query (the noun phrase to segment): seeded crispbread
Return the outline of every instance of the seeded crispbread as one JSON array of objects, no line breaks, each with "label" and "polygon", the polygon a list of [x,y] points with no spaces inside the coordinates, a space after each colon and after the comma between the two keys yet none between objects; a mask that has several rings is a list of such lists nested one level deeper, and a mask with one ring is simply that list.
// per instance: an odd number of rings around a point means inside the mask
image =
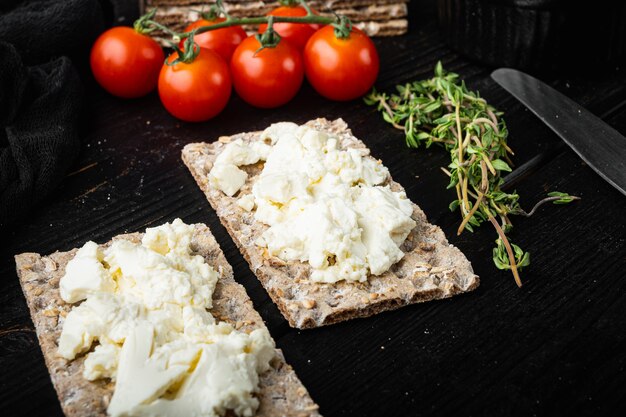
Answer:
[{"label": "seeded crispbread", "polygon": [[[382,21],[407,17],[408,12],[407,5],[403,2],[396,2],[388,4],[372,4],[356,7],[350,5],[338,3],[334,5],[332,10],[336,13],[350,18],[353,22],[368,21]],[[178,24],[178,29],[183,29],[190,22],[200,18],[200,11],[190,6],[169,5],[171,6],[163,6],[157,10],[156,16],[161,23],[174,26]],[[274,6],[268,5],[266,9],[259,9],[255,3],[243,3],[241,4],[224,4],[226,11],[233,16],[240,17],[257,17],[265,14],[271,11]],[[330,16],[332,15],[328,11],[323,9],[319,14]]]},{"label": "seeded crispbread", "polygon": [[[64,413],[68,417],[104,417],[115,385],[107,380],[88,381],[82,377],[84,354],[71,362],[57,356],[57,344],[62,328],[64,318],[74,305],[63,302],[59,295],[59,280],[64,274],[65,268],[77,250],[57,252],[45,257],[35,253],[24,253],[15,257],[20,282],[30,310],[47,367]],[[206,260],[220,275],[213,297],[212,313],[216,318],[231,323],[239,330],[248,331],[265,327],[261,318],[255,310],[243,287],[234,281],[232,269],[210,231],[205,225],[197,224],[191,245],[194,252],[203,256]],[[275,357],[271,363],[271,369],[260,376],[259,408],[256,416],[272,417],[285,416],[293,417],[319,417],[318,407],[313,401],[293,370],[285,361],[281,351],[277,348]],[[118,236],[112,240],[123,239],[139,242],[142,235],[135,233]],[[101,247],[110,246],[110,242]]]},{"label": "seeded crispbread", "polygon": [[[246,142],[260,141],[260,132],[249,132],[221,138],[214,143],[191,143],[182,150],[182,158],[205,195],[254,272],[291,326],[298,328],[313,328],[355,318],[368,316],[410,304],[448,297],[475,289],[479,284],[479,278],[474,274],[471,264],[457,248],[449,244],[440,228],[429,223],[421,209],[414,203],[412,217],[417,224],[401,247],[405,254],[403,259],[381,276],[370,276],[367,283],[349,283],[321,284],[308,281],[311,270],[309,263],[293,262],[287,263],[275,257],[268,256],[267,251],[255,244],[256,240],[268,227],[254,219],[254,212],[247,212],[236,203],[239,198],[251,192],[251,188],[262,167],[262,163],[242,167],[248,174],[248,178],[240,191],[232,198],[209,185],[208,176],[216,157],[230,141],[240,139]],[[328,132],[338,137],[341,147],[367,149],[364,143],[354,137],[342,118],[332,121],[318,119],[306,123],[311,127]],[[387,182],[393,191],[402,191],[402,187],[390,178]]]},{"label": "seeded crispbread", "polygon": [[[408,29],[408,22],[406,18],[408,13],[407,4],[401,0],[388,0],[381,2],[374,2],[370,0],[340,0],[331,4],[313,1],[308,4],[322,14],[331,16],[330,10],[338,14],[350,18],[354,25],[370,36],[394,36],[406,33]],[[147,8],[158,6],[155,19],[176,31],[184,31],[189,22],[197,20],[200,16],[201,2],[196,0],[190,1],[166,0],[146,3]],[[233,17],[251,17],[264,15],[279,5],[276,2],[242,1],[234,2],[230,1],[223,4],[226,10]],[[156,30],[151,34],[165,45],[169,39],[163,31]],[[255,33],[258,27],[254,25],[243,25],[244,29],[249,33]]]},{"label": "seeded crispbread", "polygon": [[[311,0],[306,2],[310,7],[318,11],[325,11],[336,8],[359,7],[365,7],[373,5],[382,5],[404,3],[408,3],[409,0]],[[266,12],[281,5],[276,1],[250,0],[228,0],[222,5],[229,11],[234,7],[256,9],[259,13]],[[159,8],[164,7],[174,7],[174,6],[191,8],[198,6],[206,5],[206,2],[202,0],[141,0],[140,5],[142,11],[155,7]]]}]

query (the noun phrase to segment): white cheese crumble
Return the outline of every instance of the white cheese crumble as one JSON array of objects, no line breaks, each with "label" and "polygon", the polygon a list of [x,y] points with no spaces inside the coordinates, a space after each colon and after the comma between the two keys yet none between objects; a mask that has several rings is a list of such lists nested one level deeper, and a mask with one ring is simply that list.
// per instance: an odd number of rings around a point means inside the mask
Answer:
[{"label": "white cheese crumble", "polygon": [[238,166],[254,164],[260,160],[265,160],[270,150],[268,145],[261,143],[256,143],[249,146],[244,143],[240,138],[230,143],[218,156],[209,174],[209,183],[214,187],[221,190],[227,195],[232,197],[245,183],[247,176],[246,172],[238,168]]},{"label": "white cheese crumble", "polygon": [[252,188],[253,204],[247,195],[240,197],[237,204],[249,212],[256,206],[255,219],[269,226],[256,243],[267,248],[269,254],[286,261],[308,262],[312,268],[310,279],[317,282],[366,281],[369,274],[381,275],[404,256],[399,248],[416,224],[411,217],[413,209],[404,192],[393,192],[385,183],[389,176],[388,170],[383,165],[369,157],[366,149],[342,149],[336,137],[309,127],[284,122],[272,125],[261,134],[261,139],[270,145],[254,142],[249,145],[240,140],[229,143],[217,157],[215,166],[209,175],[211,184],[232,197],[239,189],[220,186],[225,183],[234,182],[234,178],[223,176],[222,166],[231,165],[235,168],[262,160],[266,161]]},{"label": "white cheese crumble", "polygon": [[82,248],[78,250],[72,262],[69,263],[66,268],[66,278],[60,281],[60,294],[63,300],[69,303],[75,303],[85,299],[89,295],[101,292],[113,292],[115,287],[115,283],[102,264],[103,258],[102,252],[98,249],[98,245],[93,242],[87,242]]},{"label": "white cheese crumble", "polygon": [[251,212],[254,208],[255,203],[254,200],[254,196],[250,194],[247,194],[238,199],[237,204],[240,207],[249,212]]},{"label": "white cheese crumble", "polygon": [[212,308],[212,297],[219,274],[199,256],[191,253],[190,244],[194,228],[177,219],[173,223],[147,229],[141,244],[119,239],[103,251],[93,242],[86,243],[68,264],[60,282],[61,296],[68,303],[84,300],[80,305],[73,307],[65,319],[59,342],[58,355],[70,360],[87,351],[98,341],[94,350],[86,354],[83,376],[89,380],[109,378],[115,381],[115,390],[107,411],[110,416],[157,416],[169,417],[186,416],[209,417],[222,415],[229,409],[241,416],[253,415],[259,403],[253,394],[258,391],[259,373],[266,371],[275,353],[273,341],[266,329],[257,329],[249,334],[235,330],[230,324],[216,321],[207,309]]}]

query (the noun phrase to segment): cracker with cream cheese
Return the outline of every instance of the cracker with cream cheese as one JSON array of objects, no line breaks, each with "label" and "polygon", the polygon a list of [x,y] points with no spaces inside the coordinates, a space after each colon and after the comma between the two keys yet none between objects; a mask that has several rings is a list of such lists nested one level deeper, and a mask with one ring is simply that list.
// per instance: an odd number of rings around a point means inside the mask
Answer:
[{"label": "cracker with cream cheese", "polygon": [[[209,174],[218,156],[230,142],[240,139],[247,144],[261,143],[261,132],[249,132],[221,138],[213,143],[195,143],[187,145],[182,152],[183,160],[256,275],[291,326],[297,328],[313,328],[355,318],[368,316],[407,305],[437,299],[446,298],[475,289],[480,282],[466,257],[455,247],[448,243],[440,228],[429,223],[423,211],[416,205],[412,204],[413,212],[411,218],[417,223],[400,247],[405,256],[386,272],[378,276],[370,275],[366,282],[317,283],[310,280],[312,269],[307,262],[286,262],[274,256],[270,256],[265,248],[258,245],[258,239],[269,227],[256,220],[253,211],[249,211],[249,196],[253,186],[263,168],[263,162],[238,167],[248,174],[240,190],[231,197],[219,190],[209,178]],[[306,124],[311,127],[338,137],[341,149],[359,149],[369,155],[366,145],[353,136],[343,120],[329,121],[325,119],[316,119]],[[404,191],[401,186],[388,177],[385,183],[395,192]]]},{"label": "cracker with cream cheese", "polygon": [[[15,257],[20,282],[27,301],[49,372],[65,415],[69,417],[104,417],[114,389],[114,383],[101,379],[91,382],[83,377],[84,354],[69,362],[58,355],[58,342],[64,319],[75,304],[66,304],[59,295],[59,281],[64,274],[66,266],[76,253],[75,249],[68,252],[57,252],[47,256],[31,253],[20,254]],[[243,287],[234,281],[232,269],[210,231],[205,225],[197,224],[195,229],[191,245],[194,253],[201,255],[220,275],[213,296],[213,307],[210,311],[216,319],[230,323],[237,329],[246,332],[265,327],[261,318],[255,310]],[[256,416],[319,416],[318,407],[313,401],[293,370],[285,361],[281,351],[277,349],[270,370],[260,375],[259,407]],[[119,236],[100,247],[109,247],[113,241],[121,239],[140,242],[142,235],[135,233]]]}]

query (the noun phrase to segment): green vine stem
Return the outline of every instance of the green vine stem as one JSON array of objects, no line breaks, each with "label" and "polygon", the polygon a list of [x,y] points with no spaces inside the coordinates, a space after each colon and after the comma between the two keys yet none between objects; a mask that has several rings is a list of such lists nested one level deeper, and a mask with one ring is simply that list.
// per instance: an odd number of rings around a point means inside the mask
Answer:
[{"label": "green vine stem", "polygon": [[[348,37],[352,28],[352,24],[348,18],[344,16],[336,15],[332,17],[314,14],[304,0],[300,0],[299,4],[307,11],[307,15],[298,17],[288,16],[273,16],[251,17],[238,18],[230,16],[224,8],[221,1],[217,1],[206,14],[214,19],[221,15],[225,17],[224,21],[211,25],[203,26],[196,28],[193,32],[196,35],[206,32],[219,29],[233,26],[250,25],[269,24],[271,18],[274,23],[295,23],[312,24],[333,25],[335,28],[335,33],[337,37],[342,38]],[[150,31],[156,29],[160,29],[172,37],[175,43],[190,36],[192,32],[178,32],[174,31],[163,25],[153,20],[156,10],[154,9],[143,16],[139,18],[135,25],[137,27],[139,21],[144,31]]]},{"label": "green vine stem", "polygon": [[290,7],[294,7],[302,3],[298,0],[279,0],[278,2],[281,6]]},{"label": "green vine stem", "polygon": [[269,16],[268,20],[268,24],[267,28],[264,33],[255,35],[261,46],[258,50],[255,51],[255,55],[265,48],[275,48],[280,41],[281,37],[278,33],[275,32],[273,25],[275,16]]},{"label": "green vine stem", "polygon": [[194,41],[194,33],[192,33],[184,42],[183,49],[182,51],[176,43],[171,43],[171,47],[175,50],[177,54],[177,58],[170,62],[168,56],[165,61],[165,65],[174,66],[179,63],[189,63],[193,62],[200,52],[200,48],[198,46]]},{"label": "green vine stem", "polygon": [[151,22],[154,17],[156,13],[156,9],[152,9],[144,15],[135,21],[133,27],[135,31],[141,34],[148,34],[157,28],[157,26],[150,24],[149,26],[148,22]]}]

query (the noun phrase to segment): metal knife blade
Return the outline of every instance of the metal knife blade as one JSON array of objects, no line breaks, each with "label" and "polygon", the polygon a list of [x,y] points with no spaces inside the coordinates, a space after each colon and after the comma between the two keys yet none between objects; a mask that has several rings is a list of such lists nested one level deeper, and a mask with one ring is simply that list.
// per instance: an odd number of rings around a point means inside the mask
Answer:
[{"label": "metal knife blade", "polygon": [[537,116],[560,137],[595,171],[609,183],[626,196],[626,138],[606,123],[569,98],[534,77],[514,69],[502,68],[492,72],[491,77],[500,85],[520,101]]}]

